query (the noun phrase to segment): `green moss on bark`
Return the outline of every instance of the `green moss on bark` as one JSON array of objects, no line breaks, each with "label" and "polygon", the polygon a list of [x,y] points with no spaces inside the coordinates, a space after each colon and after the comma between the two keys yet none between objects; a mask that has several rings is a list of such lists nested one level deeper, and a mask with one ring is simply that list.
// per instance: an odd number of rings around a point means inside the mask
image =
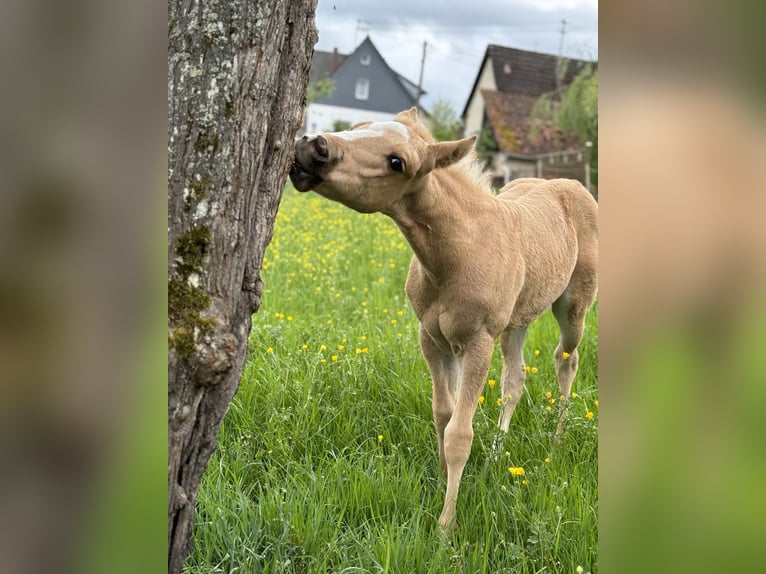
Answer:
[{"label": "green moss on bark", "polygon": [[184,201],[184,211],[190,211],[207,196],[212,183],[212,177],[206,173],[194,178],[188,182],[187,187],[190,192],[186,197]]},{"label": "green moss on bark", "polygon": [[184,234],[178,237],[177,242],[176,253],[180,260],[176,265],[177,274],[186,282],[192,273],[196,273],[201,275],[204,270],[204,259],[207,253],[210,242],[210,231],[207,226],[197,225]]},{"label": "green moss on bark", "polygon": [[211,301],[210,295],[201,287],[189,280],[193,273],[201,277],[204,271],[204,261],[210,242],[210,230],[204,226],[196,226],[177,239],[176,254],[180,260],[176,263],[176,274],[168,281],[168,315],[172,328],[168,344],[177,350],[178,356],[187,361],[193,357],[196,340],[213,329],[214,320],[200,316],[209,306]]},{"label": "green moss on bark", "polygon": [[211,155],[215,155],[218,149],[220,141],[218,136],[214,134],[210,134],[206,132],[202,132],[198,134],[195,144],[195,150],[200,153],[207,152],[210,148],[211,152]]}]

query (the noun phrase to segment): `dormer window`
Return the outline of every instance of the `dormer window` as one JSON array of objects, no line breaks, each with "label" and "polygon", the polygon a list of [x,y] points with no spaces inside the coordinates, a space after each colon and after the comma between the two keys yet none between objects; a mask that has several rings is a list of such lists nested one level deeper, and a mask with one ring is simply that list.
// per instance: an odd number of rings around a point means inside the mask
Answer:
[{"label": "dormer window", "polygon": [[360,60],[361,64],[366,66],[370,65],[371,59],[371,57],[369,53],[364,53],[363,55],[362,53]]},{"label": "dormer window", "polygon": [[359,78],[356,83],[355,92],[355,98],[359,100],[367,100],[369,97],[369,80],[365,78]]}]

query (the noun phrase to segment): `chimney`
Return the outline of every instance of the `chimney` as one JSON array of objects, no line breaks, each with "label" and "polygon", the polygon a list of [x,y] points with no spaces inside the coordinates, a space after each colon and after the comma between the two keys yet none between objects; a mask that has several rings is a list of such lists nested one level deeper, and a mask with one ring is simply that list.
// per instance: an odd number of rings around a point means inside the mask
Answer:
[{"label": "chimney", "polygon": [[337,47],[335,47],[333,51],[332,58],[332,63],[331,68],[330,75],[334,74],[337,69],[338,69],[339,63],[339,55]]}]

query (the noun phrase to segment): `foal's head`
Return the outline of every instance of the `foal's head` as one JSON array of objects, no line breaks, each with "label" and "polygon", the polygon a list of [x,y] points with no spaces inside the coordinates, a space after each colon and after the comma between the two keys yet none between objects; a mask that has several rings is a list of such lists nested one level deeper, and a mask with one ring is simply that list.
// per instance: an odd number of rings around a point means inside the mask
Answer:
[{"label": "foal's head", "polygon": [[306,136],[296,142],[295,159],[290,172],[290,178],[296,189],[303,192],[313,190],[327,198],[340,202],[360,212],[385,211],[404,196],[420,189],[431,171],[450,166],[471,152],[475,137],[452,142],[435,143],[429,132],[418,121],[416,108],[398,114],[391,122],[364,122],[347,131],[328,133],[312,137]]}]

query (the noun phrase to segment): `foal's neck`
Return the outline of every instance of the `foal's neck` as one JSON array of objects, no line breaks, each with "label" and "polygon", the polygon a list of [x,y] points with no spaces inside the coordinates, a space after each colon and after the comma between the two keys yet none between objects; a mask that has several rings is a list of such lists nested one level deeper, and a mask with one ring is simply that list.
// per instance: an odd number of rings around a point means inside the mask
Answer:
[{"label": "foal's neck", "polygon": [[457,270],[459,263],[464,257],[467,245],[479,239],[487,224],[485,215],[495,207],[495,198],[463,175],[441,170],[432,173],[425,179],[421,188],[407,195],[387,213],[397,224],[407,239],[419,261],[433,279],[439,282],[447,279],[449,275]]}]

